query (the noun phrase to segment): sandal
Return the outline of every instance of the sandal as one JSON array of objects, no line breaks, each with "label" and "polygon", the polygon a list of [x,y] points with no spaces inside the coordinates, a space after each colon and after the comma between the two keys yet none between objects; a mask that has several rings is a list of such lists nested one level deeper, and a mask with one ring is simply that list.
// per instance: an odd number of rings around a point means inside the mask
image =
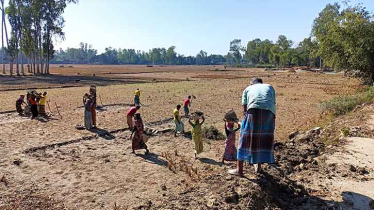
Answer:
[{"label": "sandal", "polygon": [[239,174],[237,169],[230,169],[232,170],[228,170],[228,173],[231,175],[240,176],[238,177],[243,177],[244,175],[243,174]]}]

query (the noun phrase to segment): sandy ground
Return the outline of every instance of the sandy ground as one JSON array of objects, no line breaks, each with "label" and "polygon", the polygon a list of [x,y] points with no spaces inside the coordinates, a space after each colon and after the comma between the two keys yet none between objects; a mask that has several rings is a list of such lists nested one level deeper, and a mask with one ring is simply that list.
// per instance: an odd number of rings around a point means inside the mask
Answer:
[{"label": "sandy ground", "polygon": [[[354,137],[350,137],[346,139],[347,143],[344,147],[344,150],[337,152],[332,156],[327,159],[327,164],[337,163],[345,167],[354,166],[351,170],[355,170],[356,167],[374,169],[374,139],[370,138]],[[371,206],[369,206],[370,201],[374,198],[374,177],[371,175],[372,179],[359,181],[355,180],[347,180],[343,178],[336,179],[332,181],[332,186],[336,191],[336,193],[341,195],[341,200],[350,205],[345,206],[348,209],[371,209]],[[368,120],[364,123],[374,132],[374,115],[370,115]],[[370,109],[373,110],[373,107]]]},{"label": "sandy ground", "polygon": [[[318,122],[322,111],[318,105],[320,101],[329,99],[336,95],[350,94],[355,92],[358,86],[357,80],[344,78],[340,75],[329,75],[309,73],[268,72],[254,69],[234,69],[230,72],[222,71],[214,71],[214,67],[156,67],[151,73],[147,68],[112,66],[83,66],[70,69],[54,67],[54,76],[47,80],[38,77],[35,83],[31,82],[33,77],[23,77],[16,82],[14,77],[0,77],[0,102],[2,106],[0,110],[0,179],[0,209],[7,203],[12,203],[12,195],[25,195],[34,194],[47,195],[64,204],[67,209],[111,209],[115,203],[127,209],[162,207],[167,200],[194,187],[204,185],[201,181],[213,174],[222,174],[234,164],[228,163],[223,166],[220,162],[224,147],[224,141],[207,141],[201,160],[193,160],[193,143],[187,136],[175,138],[169,133],[160,134],[149,139],[150,155],[145,156],[143,151],[139,151],[137,155],[131,154],[130,132],[122,130],[126,123],[124,114],[132,102],[133,91],[139,87],[142,92],[141,101],[144,105],[140,111],[147,126],[159,130],[174,127],[171,118],[174,107],[188,95],[195,95],[196,99],[192,103],[191,111],[202,110],[207,117],[206,126],[214,125],[223,131],[222,117],[225,110],[233,108],[240,114],[240,98],[242,90],[247,86],[251,77],[261,75],[267,83],[273,84],[277,92],[277,123],[276,140],[280,142],[286,141],[290,132],[310,127]],[[52,117],[33,120],[18,116],[12,112],[16,98],[21,94],[25,94],[25,89],[34,86],[48,91]],[[97,82],[103,86],[98,87],[99,103],[104,105],[103,109],[98,111],[98,129],[93,131],[77,130],[73,126],[83,123],[83,108],[80,107],[83,94],[88,91],[88,84]],[[86,77],[87,81],[70,87],[57,88],[70,85],[76,81],[63,80],[72,76],[90,75],[93,71],[98,75]],[[247,176],[256,179],[248,165]],[[57,74],[65,76],[62,81],[55,80]],[[130,76],[123,77],[119,73],[129,71]],[[111,73],[108,77],[100,76],[108,73],[108,69]],[[62,119],[56,112],[59,108]],[[139,78],[145,81],[139,83]],[[181,78],[185,81],[176,81]]]},{"label": "sandy ground", "polygon": [[[349,166],[369,168],[370,169],[374,169],[374,139],[355,137],[347,138],[347,142],[348,142],[343,151],[336,153],[328,159],[327,164],[337,163],[345,167]],[[333,180],[332,183],[332,187],[336,190],[335,193],[342,195],[341,200],[351,205],[346,208],[348,209],[370,209],[369,203],[374,197],[374,179],[370,180],[364,180],[360,181],[354,180],[347,180],[341,177]]]}]

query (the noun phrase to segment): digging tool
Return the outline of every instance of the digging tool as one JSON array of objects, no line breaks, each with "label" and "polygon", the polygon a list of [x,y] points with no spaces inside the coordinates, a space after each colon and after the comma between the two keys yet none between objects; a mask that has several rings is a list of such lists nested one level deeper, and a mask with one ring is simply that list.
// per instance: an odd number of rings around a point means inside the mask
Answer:
[{"label": "digging tool", "polygon": [[192,98],[190,103],[192,104],[193,99],[194,99],[198,98],[194,95],[192,95]]},{"label": "digging tool", "polygon": [[52,113],[49,103],[49,101],[47,101],[48,108],[49,110],[49,114],[52,115]]},{"label": "digging tool", "polygon": [[55,101],[55,105],[58,113],[61,119],[62,119],[62,117],[60,113],[59,108],[56,102]]}]

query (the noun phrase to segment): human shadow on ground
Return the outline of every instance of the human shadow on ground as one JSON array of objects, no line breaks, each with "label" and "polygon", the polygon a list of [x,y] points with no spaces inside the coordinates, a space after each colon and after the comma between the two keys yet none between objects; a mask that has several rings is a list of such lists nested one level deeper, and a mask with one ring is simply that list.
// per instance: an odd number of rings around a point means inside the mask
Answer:
[{"label": "human shadow on ground", "polygon": [[[115,104],[110,104],[98,105],[96,108],[97,111],[107,111],[107,108],[110,107],[116,106],[129,107],[133,106],[133,104],[125,103],[113,103]],[[77,109],[82,108],[84,108],[84,106],[78,106]]]},{"label": "human shadow on ground", "polygon": [[149,163],[156,164],[162,166],[167,166],[167,162],[166,161],[159,158],[160,156],[156,154],[149,152],[151,153],[145,154],[137,154],[135,155],[141,157],[147,161],[145,162],[151,162]]},{"label": "human shadow on ground", "polygon": [[189,139],[192,140],[192,135],[190,131],[188,131],[184,133],[183,136],[184,137]]},{"label": "human shadow on ground", "polygon": [[208,158],[199,158],[198,160],[202,162],[203,163],[209,164],[212,165],[221,166],[223,165],[222,162],[218,162],[215,160]]},{"label": "human shadow on ground", "polygon": [[37,120],[42,123],[46,123],[50,121],[52,121],[59,120],[59,119],[54,117],[48,116],[39,116],[33,119]]},{"label": "human shadow on ground", "polygon": [[95,133],[100,137],[106,140],[111,140],[115,139],[115,136],[113,135],[108,131],[104,129],[98,128],[95,128],[88,130],[93,133]]}]

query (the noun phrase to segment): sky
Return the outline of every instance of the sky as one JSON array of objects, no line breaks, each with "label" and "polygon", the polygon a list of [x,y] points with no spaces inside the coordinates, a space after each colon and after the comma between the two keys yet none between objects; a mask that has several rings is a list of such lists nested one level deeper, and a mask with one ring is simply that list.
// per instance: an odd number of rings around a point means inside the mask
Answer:
[{"label": "sky", "polygon": [[[79,0],[79,4],[69,4],[63,15],[66,21],[64,29],[66,34],[65,41],[58,41],[56,48],[78,47],[81,41],[89,44],[100,53],[110,46],[114,48],[129,48],[146,51],[155,47],[165,47],[176,46],[176,50],[179,54],[190,55],[196,55],[201,49],[211,54],[228,54],[230,40],[241,39],[243,47],[251,40],[257,38],[275,41],[280,34],[286,35],[290,39],[297,43],[310,35],[311,27],[314,19],[327,4],[339,1],[319,0]],[[374,11],[374,0],[352,0],[350,4],[362,3],[370,11]]]}]

